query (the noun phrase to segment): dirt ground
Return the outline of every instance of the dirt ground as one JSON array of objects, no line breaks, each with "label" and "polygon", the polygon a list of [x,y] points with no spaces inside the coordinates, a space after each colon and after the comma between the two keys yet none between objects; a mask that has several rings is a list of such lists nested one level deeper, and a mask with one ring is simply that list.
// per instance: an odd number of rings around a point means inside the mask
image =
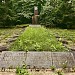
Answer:
[{"label": "dirt ground", "polygon": [[0,75],[16,75],[16,73],[12,72],[0,72]]},{"label": "dirt ground", "polygon": [[[34,75],[58,75],[58,74],[51,72],[32,72],[29,74]],[[65,73],[62,75],[75,75],[75,73]]]},{"label": "dirt ground", "polygon": [[[58,75],[56,73],[50,72],[30,72],[30,75]],[[16,73],[12,72],[0,72],[0,75],[16,75]],[[75,75],[75,73],[64,73],[64,75]]]}]

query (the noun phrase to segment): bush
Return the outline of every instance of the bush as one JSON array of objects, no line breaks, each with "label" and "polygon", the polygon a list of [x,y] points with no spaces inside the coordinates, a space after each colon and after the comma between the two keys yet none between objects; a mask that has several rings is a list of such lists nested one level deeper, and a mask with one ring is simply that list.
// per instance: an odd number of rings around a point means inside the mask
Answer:
[{"label": "bush", "polygon": [[41,25],[45,25],[47,27],[54,27],[53,20],[53,14],[54,8],[53,7],[49,5],[50,6],[45,5],[43,8],[43,10],[41,12],[40,16],[40,20],[39,21]]},{"label": "bush", "polygon": [[[66,0],[63,0],[59,8],[58,7],[58,11],[57,9],[55,13],[55,17],[54,21],[57,26],[63,28],[73,28],[71,27],[75,25],[75,14],[74,7],[71,5],[74,3],[69,1],[71,0],[64,1]],[[69,4],[69,2],[70,2],[70,3]]]},{"label": "bush", "polygon": [[[56,25],[54,23],[55,16],[55,12],[59,5],[60,5],[61,1],[57,0],[58,1],[52,0],[51,1],[47,1],[45,5],[44,7],[43,5],[43,8],[40,14],[40,21],[39,19],[40,24],[45,25],[47,27],[55,27]],[[57,4],[57,2],[58,2],[58,3]]]},{"label": "bush", "polygon": [[[10,8],[14,8],[12,6],[12,1],[10,0],[5,2],[0,2],[0,27],[5,27],[15,25],[14,21],[16,20],[16,17],[14,12],[13,9]],[[4,0],[4,1],[5,1],[6,0]]]},{"label": "bush", "polygon": [[1,0],[0,3],[0,26],[6,27],[4,26],[11,26],[9,25],[13,26],[11,25],[24,24],[29,24],[30,23],[31,25],[32,21],[32,17],[34,14],[34,6],[38,6],[39,12],[40,13],[42,7],[45,3],[47,1],[43,0]]},{"label": "bush", "polygon": [[[50,2],[49,0],[43,8],[40,15],[40,24],[42,24],[49,27],[53,27],[57,26],[55,27],[66,28],[75,28],[75,3],[74,5],[75,1],[73,0],[74,1],[68,0],[59,0],[61,1],[57,0],[58,1],[51,0]],[[56,3],[55,4],[55,2],[56,2]]]}]

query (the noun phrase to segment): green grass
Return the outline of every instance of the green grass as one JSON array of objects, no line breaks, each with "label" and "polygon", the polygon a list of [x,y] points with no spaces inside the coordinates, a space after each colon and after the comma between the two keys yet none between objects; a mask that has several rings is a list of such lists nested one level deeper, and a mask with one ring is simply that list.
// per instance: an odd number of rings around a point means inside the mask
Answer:
[{"label": "green grass", "polygon": [[17,39],[15,43],[13,43],[13,44],[10,48],[10,50],[17,51],[67,51],[67,50],[63,45],[61,42],[57,41],[57,40],[53,33],[49,31],[53,31],[51,30],[49,30],[43,27],[36,28],[28,27],[27,27],[23,34]]}]

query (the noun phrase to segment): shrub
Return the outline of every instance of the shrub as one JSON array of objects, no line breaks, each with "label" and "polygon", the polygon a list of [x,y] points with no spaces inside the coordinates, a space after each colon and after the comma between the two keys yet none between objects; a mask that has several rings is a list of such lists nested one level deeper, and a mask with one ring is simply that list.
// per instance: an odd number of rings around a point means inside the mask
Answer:
[{"label": "shrub", "polygon": [[40,24],[42,24],[49,27],[54,27],[57,26],[55,27],[66,28],[75,28],[75,3],[74,5],[75,1],[73,0],[74,1],[68,0],[56,0],[58,1],[50,0],[52,1],[47,1],[47,2],[43,8],[40,15]]},{"label": "shrub", "polygon": [[63,0],[61,4],[58,9],[57,9],[55,13],[55,17],[54,21],[57,26],[63,28],[72,28],[73,25],[74,27],[75,21],[75,13],[74,8],[73,4],[72,6],[73,2],[74,1],[66,0],[67,1]]},{"label": "shrub", "polygon": [[40,14],[40,18],[39,21],[41,25],[45,25],[47,27],[54,27],[53,21],[53,17],[54,7],[53,8],[50,4],[49,6],[49,3],[46,3],[45,7],[44,5],[43,8]]}]

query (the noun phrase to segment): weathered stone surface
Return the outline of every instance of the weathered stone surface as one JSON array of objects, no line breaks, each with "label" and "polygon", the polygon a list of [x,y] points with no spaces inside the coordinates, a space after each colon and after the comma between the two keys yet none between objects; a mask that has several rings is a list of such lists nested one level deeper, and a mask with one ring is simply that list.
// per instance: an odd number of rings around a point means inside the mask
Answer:
[{"label": "weathered stone surface", "polygon": [[2,46],[1,48],[0,46],[0,52],[5,51],[9,50],[8,49],[6,46]]},{"label": "weathered stone surface", "polygon": [[0,43],[0,52],[5,51],[7,51],[8,47],[7,49],[6,43]]},{"label": "weathered stone surface", "polygon": [[28,65],[27,66],[27,68],[45,68],[46,69],[51,67],[49,66],[53,66],[53,65],[57,67],[57,68],[61,68],[64,62],[65,63],[67,60],[67,67],[71,67],[75,66],[75,60],[73,54],[70,52],[20,52],[22,51],[16,52],[9,51],[5,51],[1,53],[3,54],[0,55],[0,68],[5,67],[6,68],[10,68],[8,67],[12,66],[12,68],[16,68],[17,66],[21,66],[20,67],[24,64]]},{"label": "weathered stone surface", "polygon": [[0,60],[0,67],[10,68],[8,67],[12,66],[12,68],[17,68],[15,67],[20,66],[24,64],[26,60],[26,52],[17,52],[5,51],[7,52],[2,52]]},{"label": "weathered stone surface", "polygon": [[64,67],[63,66],[63,64],[66,63],[66,66],[70,68],[75,65],[74,58],[73,54],[69,52],[54,52],[52,53],[53,65],[56,66],[58,68]]},{"label": "weathered stone surface", "polygon": [[8,38],[6,42],[6,43],[10,43],[14,42],[17,38]]},{"label": "weathered stone surface", "polygon": [[75,51],[72,51],[74,58],[75,60]]},{"label": "weathered stone surface", "polygon": [[20,37],[18,36],[20,35],[15,34],[11,37],[14,38]]},{"label": "weathered stone surface", "polygon": [[43,67],[48,68],[52,65],[51,52],[28,52],[27,55],[26,64],[30,66],[30,68],[45,68]]},{"label": "weathered stone surface", "polygon": [[75,46],[73,46],[69,48],[70,50],[75,51]]}]

